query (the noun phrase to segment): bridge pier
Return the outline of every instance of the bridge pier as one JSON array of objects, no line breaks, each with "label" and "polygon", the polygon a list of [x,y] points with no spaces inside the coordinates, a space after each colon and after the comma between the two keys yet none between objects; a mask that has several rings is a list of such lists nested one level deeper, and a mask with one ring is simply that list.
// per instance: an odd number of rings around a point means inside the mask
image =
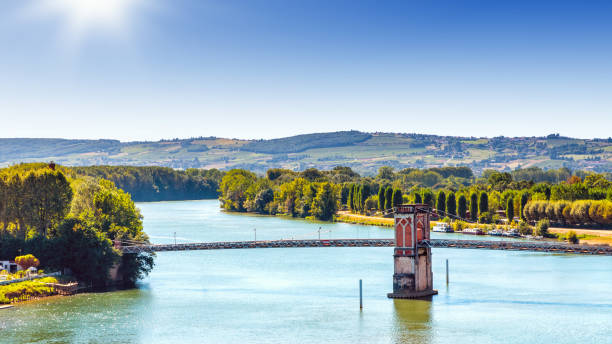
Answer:
[{"label": "bridge pier", "polygon": [[431,249],[428,244],[430,236],[429,225],[429,206],[422,204],[402,205],[394,208],[395,230],[394,267],[393,282],[393,292],[388,294],[388,298],[407,299],[427,298],[438,293],[433,287],[433,280],[431,254]]}]

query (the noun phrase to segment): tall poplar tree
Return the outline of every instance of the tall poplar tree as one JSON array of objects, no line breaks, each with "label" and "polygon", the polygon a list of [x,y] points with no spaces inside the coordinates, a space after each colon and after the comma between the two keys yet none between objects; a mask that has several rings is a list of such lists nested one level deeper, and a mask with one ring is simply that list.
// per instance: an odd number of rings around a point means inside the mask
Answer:
[{"label": "tall poplar tree", "polygon": [[417,204],[423,203],[422,200],[421,194],[417,192],[414,195],[414,203]]},{"label": "tall poplar tree", "polygon": [[378,198],[378,210],[381,211],[385,210],[385,189],[381,186],[379,187]]},{"label": "tall poplar tree", "polygon": [[457,204],[456,202],[455,193],[451,191],[450,190],[448,196],[447,194],[446,203],[446,212],[452,215],[456,215],[456,208]]},{"label": "tall poplar tree", "polygon": [[488,212],[488,195],[485,191],[481,192],[478,204],[479,210],[479,215],[484,213],[487,212]]},{"label": "tall poplar tree", "polygon": [[514,216],[514,201],[512,197],[511,197],[507,199],[506,210],[506,217],[507,215],[508,222],[511,222],[513,220]]},{"label": "tall poplar tree", "polygon": [[392,207],[392,202],[393,190],[391,186],[390,186],[386,188],[385,193],[385,210],[393,208]]},{"label": "tall poplar tree", "polygon": [[446,210],[446,196],[444,192],[445,191],[440,190],[437,196],[436,209],[443,214]]},{"label": "tall poplar tree", "polygon": [[395,189],[393,193],[392,200],[393,207],[401,205],[403,202],[402,196],[403,198],[402,191],[399,189]]},{"label": "tall poplar tree", "polygon": [[470,195],[470,216],[472,221],[476,221],[478,218],[478,196],[476,192],[472,192]]},{"label": "tall poplar tree", "polygon": [[466,198],[464,194],[461,194],[458,199],[458,208],[458,216],[463,219],[467,218],[466,217],[467,209],[467,202]]}]

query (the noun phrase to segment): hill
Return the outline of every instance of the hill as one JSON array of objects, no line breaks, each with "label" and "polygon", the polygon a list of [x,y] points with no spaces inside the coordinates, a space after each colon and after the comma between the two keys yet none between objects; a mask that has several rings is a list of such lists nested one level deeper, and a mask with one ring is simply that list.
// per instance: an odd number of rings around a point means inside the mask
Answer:
[{"label": "hill", "polygon": [[602,172],[612,171],[612,139],[580,139],[551,135],[544,137],[464,137],[395,133],[366,133],[355,131],[301,135],[271,140],[246,140],[211,137],[165,140],[154,142],[121,142],[112,140],[24,139],[0,139],[0,167],[22,162],[43,161],[53,160],[63,165],[78,166],[96,165],[161,166],[183,169],[191,168],[226,169],[238,167],[264,173],[268,168],[283,168],[302,170],[309,168],[328,169],[338,165],[348,166],[363,175],[375,174],[378,168],[385,165],[400,169],[410,167],[428,168],[447,166],[470,166],[476,174],[485,169],[510,170],[535,166],[546,169],[564,167]]}]

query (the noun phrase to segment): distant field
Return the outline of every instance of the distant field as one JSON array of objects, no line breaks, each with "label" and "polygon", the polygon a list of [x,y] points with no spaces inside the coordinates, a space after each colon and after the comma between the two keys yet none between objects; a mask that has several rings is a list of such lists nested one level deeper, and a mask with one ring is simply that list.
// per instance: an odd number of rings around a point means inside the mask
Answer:
[{"label": "distant field", "polygon": [[151,165],[178,168],[210,168],[227,169],[239,167],[262,173],[268,169],[277,167],[298,170],[309,168],[332,168],[339,165],[348,166],[363,175],[375,174],[380,166],[390,166],[397,169],[413,167],[469,166],[477,173],[485,169],[512,170],[518,167],[538,166],[544,168],[557,168],[565,166],[574,169],[583,169],[597,171],[612,171],[612,140],[589,140],[560,137],[510,138],[504,137],[488,138],[459,137],[394,133],[365,133],[354,131],[302,135],[273,140],[247,140],[207,137],[150,142],[122,142],[111,140],[16,139],[0,139],[0,166],[6,166],[14,163],[53,160],[64,165]]}]

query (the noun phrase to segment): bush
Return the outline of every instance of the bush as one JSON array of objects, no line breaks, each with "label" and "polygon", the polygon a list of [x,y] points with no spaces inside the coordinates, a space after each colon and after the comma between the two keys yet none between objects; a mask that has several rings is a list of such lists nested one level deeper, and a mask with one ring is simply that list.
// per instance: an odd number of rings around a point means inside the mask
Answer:
[{"label": "bush", "polygon": [[518,226],[519,232],[520,234],[525,235],[532,235],[533,231],[531,227],[524,221],[520,221]]},{"label": "bush", "polygon": [[567,234],[567,238],[568,242],[569,242],[573,244],[578,244],[579,242],[579,240],[575,231],[569,231]]},{"label": "bush", "polygon": [[478,220],[479,223],[491,223],[492,221],[492,214],[488,212],[484,212],[479,215]]},{"label": "bush", "polygon": [[542,219],[537,222],[534,234],[538,236],[547,237],[548,235],[548,229],[550,225],[548,219]]}]

